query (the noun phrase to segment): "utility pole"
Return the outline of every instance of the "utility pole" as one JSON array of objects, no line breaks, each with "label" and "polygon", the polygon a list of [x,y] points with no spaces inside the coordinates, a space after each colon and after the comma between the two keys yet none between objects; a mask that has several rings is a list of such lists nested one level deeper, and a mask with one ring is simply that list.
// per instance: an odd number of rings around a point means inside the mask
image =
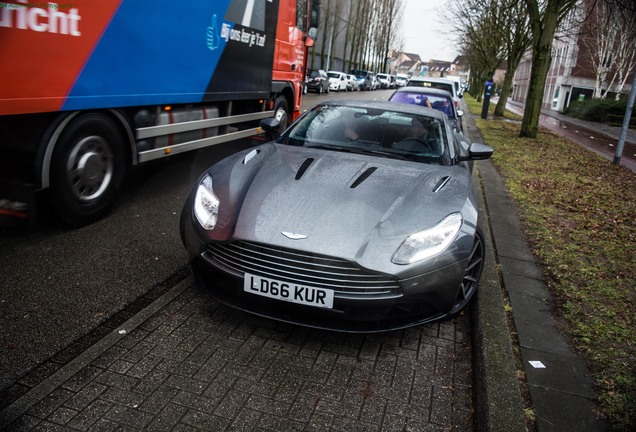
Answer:
[{"label": "utility pole", "polygon": [[613,164],[618,165],[620,162],[631,118],[635,99],[636,95],[636,72],[634,78],[632,82],[630,94],[628,100],[625,116],[623,120],[622,127],[618,143],[616,149],[615,156],[613,160]]}]

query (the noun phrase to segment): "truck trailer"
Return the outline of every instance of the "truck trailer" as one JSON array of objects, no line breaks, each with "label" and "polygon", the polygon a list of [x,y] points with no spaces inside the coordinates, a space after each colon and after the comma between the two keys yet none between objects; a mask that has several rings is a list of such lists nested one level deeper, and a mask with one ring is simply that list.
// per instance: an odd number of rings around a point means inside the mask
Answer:
[{"label": "truck trailer", "polygon": [[79,227],[101,219],[110,211],[129,171],[136,165],[257,134],[260,119],[277,116],[283,126],[299,117],[308,46],[312,46],[317,32],[320,0],[191,0],[187,2],[164,0],[71,0],[65,3],[43,2],[39,0],[15,0],[0,3],[0,226],[34,223],[39,208],[50,207],[67,226]]}]

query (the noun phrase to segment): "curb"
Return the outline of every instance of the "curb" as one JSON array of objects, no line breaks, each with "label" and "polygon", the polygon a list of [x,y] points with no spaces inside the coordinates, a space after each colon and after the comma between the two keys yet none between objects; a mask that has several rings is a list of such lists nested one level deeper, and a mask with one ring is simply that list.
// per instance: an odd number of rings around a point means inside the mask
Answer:
[{"label": "curb", "polygon": [[[485,194],[479,166],[475,164],[473,180],[480,216],[480,225],[484,234],[486,246],[486,260],[480,282],[480,287],[471,309],[472,334],[474,353],[474,398],[476,413],[476,431],[527,432],[523,411],[524,403],[517,374],[516,361],[504,306],[504,294],[497,268],[491,223],[485,199]],[[464,117],[470,141],[484,143],[475,126],[472,114]]]}]

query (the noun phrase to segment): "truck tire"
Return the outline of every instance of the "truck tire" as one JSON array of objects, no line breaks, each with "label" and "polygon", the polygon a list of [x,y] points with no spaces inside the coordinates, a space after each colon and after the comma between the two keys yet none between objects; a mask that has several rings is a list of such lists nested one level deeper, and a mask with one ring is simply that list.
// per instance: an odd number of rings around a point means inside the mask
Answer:
[{"label": "truck tire", "polygon": [[51,174],[50,193],[52,208],[63,223],[71,227],[80,227],[94,222],[104,217],[111,209],[122,185],[127,171],[124,141],[121,131],[108,116],[98,113],[81,114],[71,121],[61,133],[52,157],[50,170]]},{"label": "truck tire", "polygon": [[287,100],[284,96],[278,96],[275,103],[274,115],[276,119],[280,121],[279,133],[281,133],[287,128],[289,115]]}]

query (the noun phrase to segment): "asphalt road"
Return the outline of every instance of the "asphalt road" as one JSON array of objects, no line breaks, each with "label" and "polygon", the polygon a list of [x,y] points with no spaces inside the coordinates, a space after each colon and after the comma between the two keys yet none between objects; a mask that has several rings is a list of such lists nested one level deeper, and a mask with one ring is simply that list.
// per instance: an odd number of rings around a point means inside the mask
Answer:
[{"label": "asphalt road", "polygon": [[[180,155],[143,166],[136,170],[125,184],[125,189],[111,215],[95,224],[76,230],[66,230],[44,212],[38,225],[29,231],[0,230],[0,237],[0,341],[0,392],[26,373],[94,328],[156,286],[182,272],[187,266],[186,255],[180,241],[178,225],[180,210],[188,192],[201,172],[214,162],[234,152],[252,146],[253,142],[241,141]],[[392,91],[318,94],[306,94],[303,103],[304,110],[322,100],[347,98],[386,99]]]}]

